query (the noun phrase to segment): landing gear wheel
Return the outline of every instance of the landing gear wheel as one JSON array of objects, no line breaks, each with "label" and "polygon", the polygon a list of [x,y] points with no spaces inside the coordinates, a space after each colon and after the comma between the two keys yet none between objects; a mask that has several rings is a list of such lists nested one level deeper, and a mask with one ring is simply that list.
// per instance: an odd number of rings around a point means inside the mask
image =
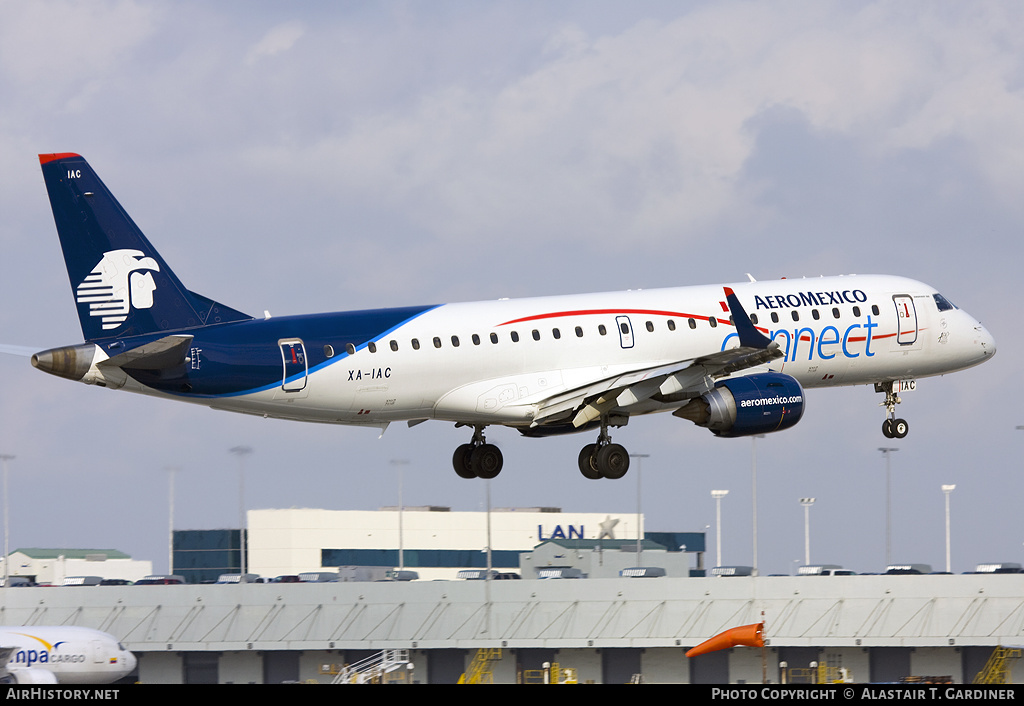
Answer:
[{"label": "landing gear wheel", "polygon": [[486,479],[492,479],[500,473],[503,465],[503,457],[499,448],[495,445],[486,443],[483,432],[486,425],[476,425],[471,443],[459,445],[453,455],[453,467],[458,476],[465,479],[479,478]]},{"label": "landing gear wheel", "polygon": [[905,419],[893,419],[891,425],[891,430],[893,438],[901,439],[907,436],[909,430],[909,426]]},{"label": "landing gear wheel", "polygon": [[473,449],[470,459],[470,464],[477,477],[484,479],[492,479],[500,473],[503,463],[503,458],[499,448],[492,444],[485,443]]},{"label": "landing gear wheel", "polygon": [[456,473],[459,477],[466,479],[471,479],[478,476],[474,471],[471,459],[473,448],[471,444],[459,445],[453,455],[453,466]]},{"label": "landing gear wheel", "polygon": [[603,477],[610,479],[619,479],[623,477],[628,470],[630,462],[629,456],[624,447],[618,444],[608,444],[599,450],[596,457],[596,465]]},{"label": "landing gear wheel", "polygon": [[887,438],[903,439],[909,431],[909,426],[906,420],[895,417],[895,408],[901,401],[897,393],[899,382],[895,382],[875,383],[875,391],[885,393],[885,400],[879,405],[886,408],[887,416],[882,425],[882,433]]},{"label": "landing gear wheel", "polygon": [[584,477],[591,480],[599,480],[602,476],[596,465],[596,457],[598,449],[598,444],[590,444],[583,447],[579,455],[579,470]]}]

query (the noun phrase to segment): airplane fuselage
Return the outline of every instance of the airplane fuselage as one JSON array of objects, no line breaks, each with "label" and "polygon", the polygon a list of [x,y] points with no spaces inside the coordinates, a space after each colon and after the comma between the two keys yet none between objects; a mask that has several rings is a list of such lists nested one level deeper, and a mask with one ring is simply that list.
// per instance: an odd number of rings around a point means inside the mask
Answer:
[{"label": "airplane fuselage", "polygon": [[[543,402],[600,380],[639,369],[654,368],[740,345],[719,285],[479,302],[263,319],[195,329],[185,363],[172,371],[131,370],[122,387],[138,392],[170,396],[220,409],[307,421],[362,425],[424,419],[530,428]],[[770,369],[795,377],[804,388],[865,384],[940,375],[979,364],[994,352],[990,334],[968,314],[953,307],[939,312],[934,288],[909,279],[886,276],[846,276],[730,284],[759,330],[780,345],[782,357],[748,372]],[[630,415],[679,408],[679,400],[648,399],[624,410]],[[97,361],[136,344],[124,339],[98,345]]]},{"label": "airplane fuselage", "polygon": [[981,363],[995,353],[994,340],[982,325],[922,282],[881,275],[829,277],[517,299],[257,319],[187,289],[80,154],[39,155],[86,343],[37,353],[32,365],[65,378],[197,403],[218,409],[303,421],[384,427],[394,421],[442,420],[474,428],[472,440],[456,449],[452,465],[461,477],[494,477],[502,468],[501,452],[483,436],[487,425],[511,426],[532,437],[601,428],[596,442],[581,449],[578,468],[588,478],[619,478],[628,469],[629,457],[622,445],[612,444],[608,428],[624,426],[632,416],[667,410],[720,436],[742,436],[784,430],[803,416],[803,388],[871,384],[886,395],[883,435],[902,439],[909,425],[894,415],[901,388],[915,379],[948,373]]},{"label": "airplane fuselage", "polygon": [[0,626],[0,648],[14,648],[3,670],[7,679],[23,684],[32,683],[97,684],[114,682],[130,674],[136,665],[136,657],[109,634],[98,630],[74,626]]}]

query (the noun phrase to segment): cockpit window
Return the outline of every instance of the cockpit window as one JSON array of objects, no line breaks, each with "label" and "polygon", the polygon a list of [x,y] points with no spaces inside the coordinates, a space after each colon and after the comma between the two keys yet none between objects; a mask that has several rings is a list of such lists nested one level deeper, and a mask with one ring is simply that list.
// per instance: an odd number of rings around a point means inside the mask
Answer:
[{"label": "cockpit window", "polygon": [[957,307],[940,294],[936,293],[933,297],[937,307],[940,312],[950,310],[958,308]]}]

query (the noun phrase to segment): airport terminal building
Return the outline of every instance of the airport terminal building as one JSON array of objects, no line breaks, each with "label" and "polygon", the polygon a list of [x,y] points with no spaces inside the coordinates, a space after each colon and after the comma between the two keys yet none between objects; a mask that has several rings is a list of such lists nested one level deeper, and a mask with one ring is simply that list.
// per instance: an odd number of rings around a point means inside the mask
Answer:
[{"label": "airport terminal building", "polygon": [[[636,566],[635,550],[638,525],[650,551],[669,554],[675,575],[688,576],[690,567],[703,566],[704,537],[702,533],[644,533],[643,516],[632,513],[588,513],[564,512],[557,508],[500,508],[489,512],[453,512],[442,505],[361,511],[339,511],[319,509],[268,509],[248,511],[248,572],[270,577],[324,571],[337,571],[340,567],[367,566],[414,571],[420,580],[455,579],[460,570],[490,568],[500,572],[519,573],[520,555],[547,541],[594,541],[602,548],[630,554],[626,564]],[[226,556],[233,550],[237,557],[238,535],[236,530],[189,531],[177,534],[174,573],[208,580],[239,566]],[[202,572],[204,559],[210,559],[208,570]]]}]

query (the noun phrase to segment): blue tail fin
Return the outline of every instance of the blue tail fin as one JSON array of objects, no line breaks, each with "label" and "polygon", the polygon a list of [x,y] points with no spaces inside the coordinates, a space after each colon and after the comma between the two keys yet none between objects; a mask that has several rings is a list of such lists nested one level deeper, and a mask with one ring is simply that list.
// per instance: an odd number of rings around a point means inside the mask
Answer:
[{"label": "blue tail fin", "polygon": [[247,320],[252,317],[186,289],[82,156],[71,153],[39,155],[40,161],[84,336],[87,341],[122,338],[144,334],[175,331],[234,321]]}]

